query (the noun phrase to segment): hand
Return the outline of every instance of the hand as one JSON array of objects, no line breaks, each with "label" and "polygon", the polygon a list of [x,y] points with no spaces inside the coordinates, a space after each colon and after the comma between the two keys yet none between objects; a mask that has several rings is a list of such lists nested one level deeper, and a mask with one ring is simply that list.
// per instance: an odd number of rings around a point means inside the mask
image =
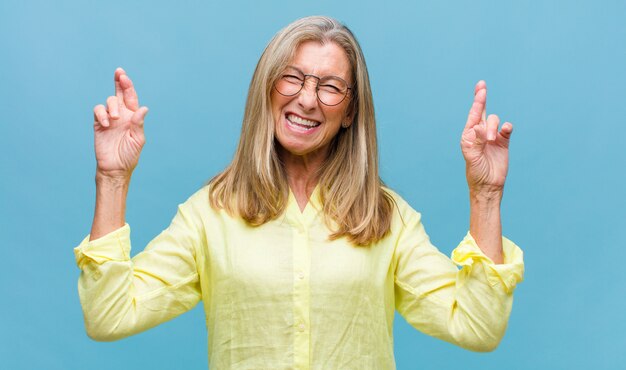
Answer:
[{"label": "hand", "polygon": [[115,96],[107,97],[107,107],[101,104],[94,107],[94,128],[95,150],[97,165],[97,174],[105,177],[129,179],[138,162],[140,153],[145,141],[143,126],[148,107],[139,107],[138,98],[132,82],[122,68],[117,68],[114,74],[115,90]]},{"label": "hand", "polygon": [[486,84],[483,80],[476,83],[474,101],[469,113],[466,125],[462,134],[461,147],[466,164],[466,175],[470,192],[483,193],[502,192],[508,169],[508,152],[509,142],[513,129],[513,124],[505,122],[498,133],[499,119],[497,115],[490,115],[486,119]]}]

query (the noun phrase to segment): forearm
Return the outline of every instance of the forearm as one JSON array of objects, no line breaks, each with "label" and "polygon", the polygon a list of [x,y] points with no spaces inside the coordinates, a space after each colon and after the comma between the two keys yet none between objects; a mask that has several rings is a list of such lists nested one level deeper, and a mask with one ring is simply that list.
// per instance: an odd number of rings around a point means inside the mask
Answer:
[{"label": "forearm", "polygon": [[93,221],[90,236],[90,241],[97,239],[125,225],[125,217],[126,199],[130,181],[130,177],[126,178],[114,178],[103,176],[97,172],[96,177],[96,202]]},{"label": "forearm", "polygon": [[494,263],[499,264],[503,263],[502,230],[500,212],[500,207],[502,196],[502,189],[486,191],[474,191],[470,190],[470,233],[483,253],[490,258]]}]

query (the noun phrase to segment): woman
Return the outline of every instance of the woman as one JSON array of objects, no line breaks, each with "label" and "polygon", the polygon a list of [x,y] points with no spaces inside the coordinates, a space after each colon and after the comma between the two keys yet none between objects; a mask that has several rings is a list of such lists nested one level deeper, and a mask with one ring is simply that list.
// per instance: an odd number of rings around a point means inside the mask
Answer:
[{"label": "woman", "polygon": [[145,250],[130,261],[130,230],[124,219],[125,200],[130,178],[144,142],[143,123],[148,108],[140,107],[132,82],[121,68],[115,71],[116,95],[94,109],[97,199],[91,234],[74,250],[81,270],[79,289],[88,335],[97,340],[115,340],[147,329],[189,310],[202,299],[207,319],[210,366],[218,369],[243,368],[395,369],[392,330],[395,309],[420,331],[472,350],[489,352],[497,346],[504,333],[511,308],[513,288],[523,275],[522,251],[501,235],[499,207],[508,165],[508,144],[513,125],[506,122],[498,132],[498,116],[484,117],[486,86],[481,80],[476,86],[474,101],[460,142],[466,164],[471,206],[470,232],[448,259],[432,246],[420,222],[420,215],[379,180],[373,102],[364,57],[356,40],[348,29],[331,18],[310,17],[295,21],[277,34],[264,51],[253,76],[247,100],[240,142],[232,164],[180,206],[170,226],[148,244]]}]

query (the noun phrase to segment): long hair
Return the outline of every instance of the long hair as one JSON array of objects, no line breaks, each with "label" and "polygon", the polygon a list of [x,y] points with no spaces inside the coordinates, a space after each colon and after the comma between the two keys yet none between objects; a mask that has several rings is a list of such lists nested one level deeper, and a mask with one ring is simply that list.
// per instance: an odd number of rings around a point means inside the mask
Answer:
[{"label": "long hair", "polygon": [[293,57],[298,46],[305,41],[332,42],[341,47],[346,53],[350,62],[354,86],[351,92],[348,110],[353,121],[348,128],[342,128],[331,143],[328,157],[320,171],[318,184],[325,222],[332,231],[330,240],[346,236],[354,245],[365,246],[380,240],[389,232],[393,208],[393,199],[385,190],[379,176],[376,131],[374,108],[368,73],[364,57],[356,38],[348,28],[330,17],[313,16],[299,19],[277,33],[265,49],[257,65],[249,87],[239,144],[232,162],[225,170],[210,181],[210,203],[215,208],[224,209],[231,215],[238,215],[252,226],[261,225],[281,215],[285,210],[289,193],[288,181],[277,152],[274,133],[274,119],[271,109],[271,92],[281,73]]}]

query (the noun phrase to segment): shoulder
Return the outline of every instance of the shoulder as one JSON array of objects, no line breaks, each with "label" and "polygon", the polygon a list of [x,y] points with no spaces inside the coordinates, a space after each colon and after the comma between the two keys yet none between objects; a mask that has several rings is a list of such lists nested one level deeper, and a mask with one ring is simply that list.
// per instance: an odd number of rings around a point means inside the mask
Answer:
[{"label": "shoulder", "polygon": [[209,196],[210,189],[210,185],[206,184],[197,189],[190,195],[178,206],[179,210],[183,211],[184,213],[193,214],[204,217],[209,216],[216,212],[211,206]]},{"label": "shoulder", "polygon": [[394,213],[396,213],[400,216],[405,217],[410,215],[419,216],[419,212],[416,211],[399,193],[383,185],[382,189],[385,193],[389,195],[391,199],[394,204]]},{"label": "shoulder", "polygon": [[211,193],[213,186],[210,182],[197,189],[193,194],[191,194],[184,203],[179,205],[179,208],[183,208],[197,215],[201,216],[201,218],[208,222],[213,222],[217,220],[237,220],[238,222],[242,221],[241,217],[230,214],[227,209],[218,207],[216,208],[211,201]]},{"label": "shoulder", "polygon": [[208,205],[209,197],[209,184],[204,185],[198,189],[187,198],[182,205],[195,208],[204,205]]}]

